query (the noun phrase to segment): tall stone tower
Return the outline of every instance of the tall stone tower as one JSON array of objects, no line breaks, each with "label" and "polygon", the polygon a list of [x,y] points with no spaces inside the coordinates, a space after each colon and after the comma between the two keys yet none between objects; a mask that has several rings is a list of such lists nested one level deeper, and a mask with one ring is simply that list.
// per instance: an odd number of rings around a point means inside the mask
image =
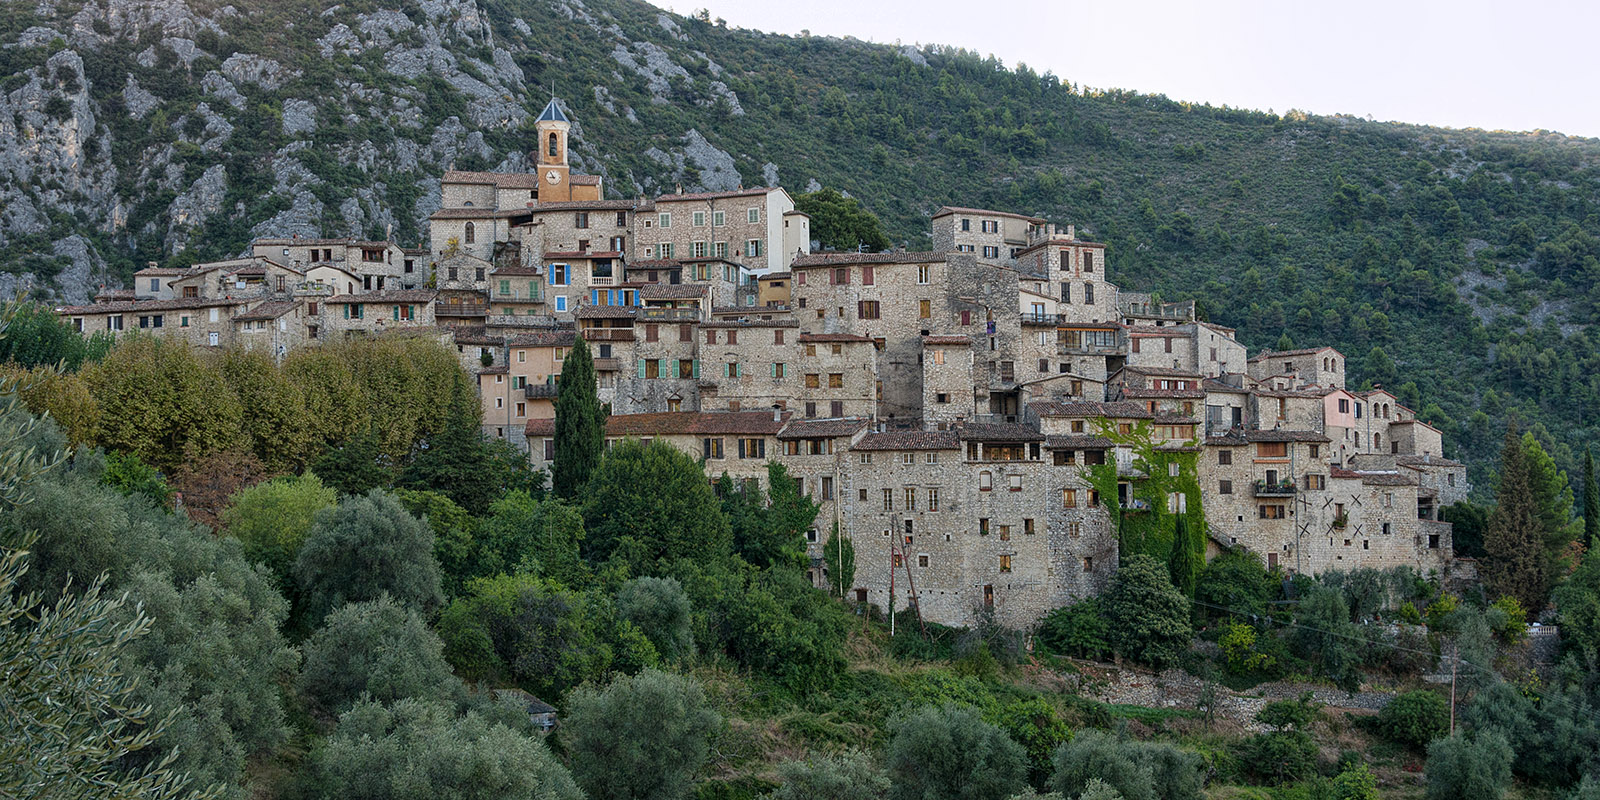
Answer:
[{"label": "tall stone tower", "polygon": [[537,171],[540,176],[541,183],[539,199],[549,201],[569,201],[573,199],[570,170],[568,162],[568,136],[571,122],[558,106],[557,100],[553,97],[536,120],[537,137],[536,154]]}]

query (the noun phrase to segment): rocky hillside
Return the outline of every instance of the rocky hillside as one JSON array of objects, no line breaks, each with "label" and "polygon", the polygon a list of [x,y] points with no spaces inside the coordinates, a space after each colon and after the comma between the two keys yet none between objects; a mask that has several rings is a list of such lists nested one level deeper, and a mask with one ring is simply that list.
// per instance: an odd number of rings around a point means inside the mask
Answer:
[{"label": "rocky hillside", "polygon": [[1059,77],[949,48],[873,45],[847,39],[771,36],[670,14],[634,0],[365,0],[328,7],[292,0],[226,6],[212,0],[2,0],[0,25],[0,289],[77,300],[148,261],[183,263],[238,253],[254,235],[310,234],[384,236],[418,245],[444,168],[520,170],[535,115],[554,87],[575,120],[573,159],[579,169],[604,175],[613,196],[643,195],[676,185],[713,188],[780,182],[794,190],[831,185],[860,198],[908,246],[926,245],[926,215],[947,201],[1041,213],[1109,243],[1118,282],[1173,298],[1198,297],[1213,319],[1237,327],[1251,347],[1332,342],[1350,355],[1359,380],[1395,387],[1481,468],[1509,417],[1536,428],[1564,468],[1582,458],[1575,448],[1600,432],[1600,343],[1589,332],[1600,310],[1600,143],[1552,134],[1493,134],[1199,106],[1123,91],[1088,91]]}]

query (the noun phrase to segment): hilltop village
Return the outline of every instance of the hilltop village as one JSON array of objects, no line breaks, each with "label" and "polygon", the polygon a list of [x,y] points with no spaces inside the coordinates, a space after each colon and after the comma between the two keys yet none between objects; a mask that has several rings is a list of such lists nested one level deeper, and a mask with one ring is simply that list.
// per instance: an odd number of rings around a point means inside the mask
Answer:
[{"label": "hilltop village", "polygon": [[1445,577],[1470,576],[1470,565],[1452,558],[1451,528],[1438,511],[1469,493],[1464,466],[1443,456],[1441,434],[1380,386],[1359,393],[1346,387],[1345,355],[1330,347],[1248,354],[1231,329],[1198,318],[1193,303],[1166,303],[1113,285],[1105,248],[1045,219],[1000,211],[945,206],[931,216],[932,252],[812,253],[810,220],[780,187],[607,200],[601,177],[572,173],[567,158],[568,118],[553,99],[540,116],[531,174],[446,171],[427,249],[348,239],[260,239],[239,259],[136,272],[132,290],[104,291],[90,304],[57,309],[81,333],[135,331],[180,337],[196,347],[264,348],[274,354],[350,336],[405,335],[435,337],[456,351],[478,385],[485,433],[524,448],[535,467],[552,468],[555,389],[565,355],[581,337],[592,350],[609,438],[661,439],[702,459],[708,475],[759,487],[776,459],[822,509],[808,538],[814,584],[830,584],[823,543],[834,528],[855,545],[856,570],[845,595],[883,608],[917,607],[928,621],[967,626],[985,615],[1014,628],[1106,587],[1129,537],[1158,535],[1158,521],[1181,515],[1205,529],[1212,551],[1243,546],[1289,574],[1403,565]]}]

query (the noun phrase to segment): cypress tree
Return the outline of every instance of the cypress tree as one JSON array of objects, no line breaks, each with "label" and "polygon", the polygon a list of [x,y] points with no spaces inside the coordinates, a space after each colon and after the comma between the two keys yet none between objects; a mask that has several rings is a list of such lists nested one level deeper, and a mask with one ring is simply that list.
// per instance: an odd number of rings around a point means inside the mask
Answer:
[{"label": "cypress tree", "polygon": [[1202,567],[1203,556],[1200,550],[1203,546],[1198,536],[1191,534],[1186,515],[1178,515],[1175,519],[1175,529],[1168,567],[1173,586],[1188,597],[1193,598],[1200,571]]},{"label": "cypress tree", "polygon": [[1507,433],[1503,448],[1496,507],[1490,517],[1484,545],[1486,556],[1482,575],[1490,596],[1511,595],[1521,601],[1526,609],[1534,610],[1544,608],[1545,577],[1543,571],[1543,533],[1536,507],[1526,451],[1513,426]]},{"label": "cypress tree", "polygon": [[588,482],[598,465],[604,450],[604,422],[607,414],[599,402],[593,361],[586,343],[580,335],[563,363],[555,405],[554,456],[552,487],[558,498],[574,498]]},{"label": "cypress tree", "polygon": [[1586,546],[1591,550],[1600,545],[1600,484],[1597,484],[1592,453],[1586,447],[1584,470],[1583,499],[1584,538]]},{"label": "cypress tree", "polygon": [[823,553],[824,565],[829,574],[830,591],[835,596],[843,598],[853,585],[855,574],[855,555],[852,541],[841,536],[838,525],[834,523],[830,534],[825,544]]}]

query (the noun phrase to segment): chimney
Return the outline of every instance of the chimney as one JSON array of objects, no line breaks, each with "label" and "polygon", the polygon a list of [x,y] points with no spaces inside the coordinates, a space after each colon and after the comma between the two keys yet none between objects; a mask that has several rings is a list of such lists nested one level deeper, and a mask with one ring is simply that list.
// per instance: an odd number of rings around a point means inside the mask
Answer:
[{"label": "chimney", "polygon": [[781,413],[782,407],[778,404],[772,404],[773,418],[773,422],[781,422]]},{"label": "chimney", "polygon": [[393,241],[393,223],[387,223],[385,230],[385,241]]},{"label": "chimney", "polygon": [[1070,224],[1066,226],[1066,238],[1069,240],[1075,239],[1075,225]]},{"label": "chimney", "polygon": [[675,193],[681,195],[683,192],[683,188],[681,182],[676,184]]}]

